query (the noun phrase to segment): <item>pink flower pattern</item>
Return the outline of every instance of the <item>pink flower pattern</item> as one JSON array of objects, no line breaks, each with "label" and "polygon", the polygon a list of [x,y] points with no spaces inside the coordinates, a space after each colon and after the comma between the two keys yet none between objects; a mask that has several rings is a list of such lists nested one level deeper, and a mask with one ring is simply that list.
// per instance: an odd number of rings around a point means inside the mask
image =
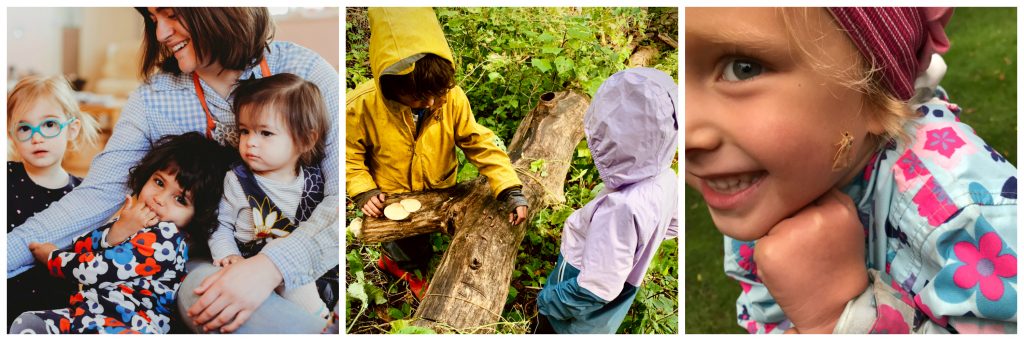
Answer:
[{"label": "pink flower pattern", "polygon": [[1004,292],[1004,278],[1010,278],[1017,275],[1017,261],[1015,256],[1011,254],[1000,255],[1002,248],[1002,239],[994,232],[988,232],[980,237],[977,247],[970,242],[962,241],[955,244],[954,251],[958,259],[965,264],[957,268],[953,276],[954,283],[961,288],[968,289],[978,285],[983,296],[989,300],[996,301],[1002,297]]},{"label": "pink flower pattern", "polygon": [[922,189],[921,188],[913,198],[913,202],[917,205],[918,213],[923,217],[927,218],[929,225],[936,227],[947,221],[951,216],[957,212],[957,208],[943,188],[936,184],[934,178],[929,178]]},{"label": "pink flower pattern", "polygon": [[738,262],[739,266],[750,273],[755,276],[757,275],[757,271],[756,264],[754,260],[754,249],[747,244],[742,244],[739,249],[740,259]]},{"label": "pink flower pattern", "polygon": [[880,304],[877,308],[878,317],[871,329],[869,333],[876,334],[908,334],[910,330],[908,325],[899,311],[888,305]]},{"label": "pink flower pattern", "polygon": [[965,142],[958,135],[952,127],[944,127],[944,128],[928,131],[924,149],[935,151],[949,159],[957,149],[965,145]]}]

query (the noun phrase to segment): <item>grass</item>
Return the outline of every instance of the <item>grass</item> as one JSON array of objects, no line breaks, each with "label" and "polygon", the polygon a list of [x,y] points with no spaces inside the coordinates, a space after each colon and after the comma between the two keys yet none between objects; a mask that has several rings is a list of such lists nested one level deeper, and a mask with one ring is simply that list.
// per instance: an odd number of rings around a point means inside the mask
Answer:
[{"label": "grass", "polygon": [[[1016,79],[1016,8],[962,8],[956,10],[947,30],[952,47],[944,57],[949,69],[942,83],[950,95],[951,101],[964,108],[960,119],[974,128],[978,134],[1012,163],[1017,164],[1016,151],[1017,122]],[[687,187],[686,191],[685,274],[686,302],[685,333],[745,333],[735,322],[735,301],[740,289],[737,283],[723,275],[723,237],[713,226],[706,205],[698,192]]]}]

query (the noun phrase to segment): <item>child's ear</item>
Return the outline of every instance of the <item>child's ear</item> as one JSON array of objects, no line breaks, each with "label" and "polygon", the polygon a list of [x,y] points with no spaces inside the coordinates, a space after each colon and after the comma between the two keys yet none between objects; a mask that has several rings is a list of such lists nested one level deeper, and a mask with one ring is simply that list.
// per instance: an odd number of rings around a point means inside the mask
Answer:
[{"label": "child's ear", "polygon": [[81,131],[82,125],[81,120],[76,119],[69,124],[68,131],[69,135],[68,135],[70,143],[71,141],[74,145],[73,141],[77,139]]},{"label": "child's ear", "polygon": [[886,130],[877,117],[869,117],[867,127],[868,132],[873,135],[881,136],[886,134]]},{"label": "child's ear", "polygon": [[862,117],[867,120],[866,125],[868,133],[877,136],[883,136],[887,134],[884,121],[889,114],[883,109],[872,103],[869,102],[865,103],[863,108],[864,112]]},{"label": "child's ear", "polygon": [[312,132],[307,135],[307,137],[305,147],[304,147],[302,152],[305,153],[311,151],[309,150],[313,150],[315,145],[316,141],[319,141],[320,137],[318,133]]}]

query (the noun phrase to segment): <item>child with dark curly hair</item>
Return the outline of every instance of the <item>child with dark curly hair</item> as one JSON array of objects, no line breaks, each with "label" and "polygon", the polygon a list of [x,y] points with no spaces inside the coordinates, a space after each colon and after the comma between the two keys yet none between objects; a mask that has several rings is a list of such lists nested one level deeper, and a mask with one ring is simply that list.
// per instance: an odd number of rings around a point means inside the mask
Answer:
[{"label": "child with dark curly hair", "polygon": [[[29,247],[37,261],[46,265],[52,276],[77,282],[79,290],[70,297],[67,308],[22,313],[11,326],[10,333],[165,333],[169,332],[176,291],[186,273],[185,264],[189,257],[189,241],[207,239],[217,219],[217,206],[223,191],[223,176],[234,153],[197,132],[160,138],[149,152],[130,172],[128,186],[132,193],[114,221],[78,237],[70,248],[58,250],[52,243],[30,243]],[[206,243],[193,243],[203,249]]]}]

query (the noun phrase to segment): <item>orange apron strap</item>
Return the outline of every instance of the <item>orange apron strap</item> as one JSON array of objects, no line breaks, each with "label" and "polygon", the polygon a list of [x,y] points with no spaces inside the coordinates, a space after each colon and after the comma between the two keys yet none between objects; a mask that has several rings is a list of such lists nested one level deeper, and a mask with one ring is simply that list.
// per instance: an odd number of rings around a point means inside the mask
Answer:
[{"label": "orange apron strap", "polygon": [[207,138],[211,139],[213,138],[212,133],[216,126],[215,121],[205,99],[205,94],[201,86],[199,78],[197,73],[193,72],[192,74],[193,78],[193,81],[198,99],[205,113],[207,121],[206,136]]},{"label": "orange apron strap", "polygon": [[[206,137],[212,139],[212,135],[213,131],[216,127],[216,123],[208,106],[205,98],[205,94],[201,86],[200,80],[197,73],[193,71],[192,75],[193,81],[197,96],[205,113],[207,121]],[[267,77],[271,75],[269,65],[264,57],[260,62],[260,66],[263,77]]]},{"label": "orange apron strap", "polygon": [[262,74],[263,77],[267,77],[271,76],[271,73],[267,62],[265,58],[263,58],[260,63],[261,70]]}]

